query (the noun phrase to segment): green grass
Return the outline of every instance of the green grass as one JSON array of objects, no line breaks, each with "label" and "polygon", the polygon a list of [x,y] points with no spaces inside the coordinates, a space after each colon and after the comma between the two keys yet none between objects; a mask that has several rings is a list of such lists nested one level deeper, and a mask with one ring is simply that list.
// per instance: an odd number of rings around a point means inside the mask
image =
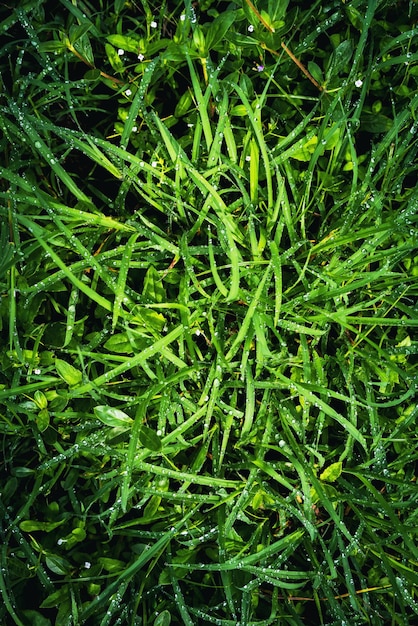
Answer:
[{"label": "green grass", "polygon": [[417,128],[418,100],[417,7],[415,2],[313,3],[239,0],[193,3],[61,0],[58,5],[31,1],[0,9],[2,91],[0,98],[1,141],[0,232],[0,430],[2,442],[0,517],[2,624],[48,626],[175,625],[404,625],[417,623],[417,404]]}]

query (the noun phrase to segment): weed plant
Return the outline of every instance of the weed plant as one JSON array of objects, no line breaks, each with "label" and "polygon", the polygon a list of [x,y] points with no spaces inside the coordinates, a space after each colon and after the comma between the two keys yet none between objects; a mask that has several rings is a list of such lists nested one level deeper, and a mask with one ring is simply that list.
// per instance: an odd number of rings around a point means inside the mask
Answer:
[{"label": "weed plant", "polygon": [[418,623],[416,359],[418,348],[417,154],[418,102],[417,6],[415,1],[364,0],[303,3],[284,0],[185,1],[29,0],[1,6],[1,172],[0,343],[1,520],[0,623],[20,626],[215,625],[410,625]]}]

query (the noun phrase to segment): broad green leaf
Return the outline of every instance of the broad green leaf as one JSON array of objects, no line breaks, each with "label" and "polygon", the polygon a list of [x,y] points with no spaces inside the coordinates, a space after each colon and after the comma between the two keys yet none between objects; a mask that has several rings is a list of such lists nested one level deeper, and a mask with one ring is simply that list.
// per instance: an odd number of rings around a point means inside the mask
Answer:
[{"label": "broad green leaf", "polygon": [[70,593],[68,584],[63,586],[56,591],[48,595],[46,599],[40,604],[40,608],[53,608],[65,604],[69,603],[69,597]]},{"label": "broad green leaf", "polygon": [[105,44],[105,49],[108,60],[112,67],[115,72],[124,72],[124,64],[121,58],[113,46],[109,44]]},{"label": "broad green leaf", "polygon": [[18,466],[13,469],[13,475],[18,478],[26,478],[31,475],[35,474],[36,470],[34,469],[29,468],[25,467],[20,467]]},{"label": "broad green leaf", "polygon": [[88,22],[84,22],[83,24],[77,25],[72,25],[69,30],[69,38],[70,42],[74,44],[74,43],[84,35],[91,29],[92,25],[92,24]]},{"label": "broad green leaf", "polygon": [[75,50],[83,57],[90,66],[94,67],[94,59],[92,47],[88,35],[84,34],[75,41],[72,45]]},{"label": "broad green leaf", "polygon": [[236,19],[236,11],[228,10],[220,13],[211,23],[205,38],[206,46],[206,50],[209,51],[216,47],[220,43],[224,40],[226,34]]},{"label": "broad green leaf", "polygon": [[366,131],[372,133],[381,133],[389,131],[393,126],[394,123],[392,119],[382,114],[377,114],[373,113],[363,112],[360,119],[361,124],[361,128]]},{"label": "broad green leaf", "polygon": [[193,106],[193,99],[191,90],[187,89],[182,95],[179,100],[177,104],[174,112],[174,116],[179,118],[185,115]]},{"label": "broad green leaf", "polygon": [[44,522],[33,520],[25,520],[19,523],[19,527],[22,531],[26,532],[41,531],[46,532],[50,532],[56,528],[62,525],[66,520],[62,520],[58,522]]},{"label": "broad green leaf", "polygon": [[152,266],[151,264],[146,273],[144,281],[143,294],[144,298],[148,299],[152,302],[160,303],[166,300],[166,295],[165,290],[162,284],[162,280],[160,275],[156,269]]},{"label": "broad green leaf", "polygon": [[42,615],[37,611],[28,609],[22,612],[28,623],[32,626],[51,626],[51,621],[46,617]]},{"label": "broad green leaf", "polygon": [[248,115],[248,112],[246,107],[242,104],[238,104],[238,105],[233,106],[230,112],[230,115],[233,116],[244,117]]},{"label": "broad green leaf", "polygon": [[353,51],[353,45],[350,40],[346,40],[341,42],[333,52],[330,57],[327,73],[327,80],[333,78],[346,68],[349,64]]},{"label": "broad green leaf", "polygon": [[107,350],[121,354],[128,354],[133,352],[133,348],[125,332],[113,335],[105,342],[104,347]]},{"label": "broad green leaf", "polygon": [[132,321],[140,326],[144,327],[145,330],[149,330],[151,332],[161,332],[166,324],[166,321],[163,315],[159,313],[154,310],[144,307],[136,307],[134,311],[133,310],[134,316],[132,319]]},{"label": "broad green leaf", "polygon": [[267,26],[271,28],[270,29],[274,30],[274,27],[272,17],[269,12],[263,11],[265,10],[261,10],[259,14],[261,17],[263,21],[263,26]]},{"label": "broad green leaf", "polygon": [[300,148],[290,153],[291,157],[296,160],[306,162],[310,161],[312,155],[318,143],[318,137],[315,135],[309,139],[299,147]]},{"label": "broad green leaf", "polygon": [[[121,354],[130,354],[139,352],[149,346],[153,341],[149,333],[151,329],[145,328],[144,331],[140,330],[134,330],[129,338],[127,333],[119,333],[109,338],[105,344],[105,348],[113,352]],[[158,314],[154,313],[157,317],[158,321]]]},{"label": "broad green leaf", "polygon": [[39,390],[37,390],[34,395],[34,400],[39,409],[46,409],[48,404],[47,398],[43,392]]},{"label": "broad green leaf", "polygon": [[54,40],[56,41],[49,41],[41,42],[39,46],[38,50],[43,53],[52,53],[57,54],[63,52],[67,47],[64,41],[60,41]]},{"label": "broad green leaf", "polygon": [[171,622],[171,615],[169,611],[167,610],[163,610],[156,618],[153,626],[170,626]]},{"label": "broad green leaf", "polygon": [[337,145],[340,140],[341,131],[340,133],[340,127],[335,124],[325,130],[322,142],[325,142],[324,146],[324,150],[329,150],[333,149]]},{"label": "broad green leaf", "polygon": [[309,61],[308,64],[308,70],[314,79],[321,85],[324,83],[324,76],[322,70],[317,63],[313,62],[314,61]]},{"label": "broad green leaf", "polygon": [[335,462],[326,468],[320,475],[320,480],[330,482],[334,482],[338,479],[342,472],[342,462]]},{"label": "broad green leaf", "polygon": [[162,443],[160,438],[154,430],[145,425],[142,425],[139,434],[139,440],[142,445],[148,449],[152,451],[159,452],[162,448]]},{"label": "broad green leaf", "polygon": [[289,4],[289,0],[269,0],[268,5],[268,12],[272,20],[277,29],[277,21],[282,19],[286,15],[286,11]]},{"label": "broad green leaf", "polygon": [[116,34],[114,35],[108,35],[107,39],[113,47],[124,50],[125,52],[134,53],[137,55],[140,53],[144,53],[145,49],[143,40],[135,38],[130,36]]},{"label": "broad green leaf", "polygon": [[345,4],[344,6],[350,21],[354,27],[360,31],[362,31],[364,23],[364,19],[362,15],[357,8],[354,7],[353,4]]},{"label": "broad green leaf", "polygon": [[63,575],[69,574],[72,568],[71,563],[65,559],[57,555],[48,555],[46,558],[46,565],[54,574]]},{"label": "broad green leaf", "polygon": [[48,427],[50,423],[50,415],[48,410],[46,409],[41,409],[37,415],[36,419],[36,423],[38,428],[40,432],[44,432]]},{"label": "broad green leaf", "polygon": [[126,565],[124,561],[118,559],[107,557],[99,557],[98,562],[107,572],[114,573],[119,572],[125,569]]},{"label": "broad green leaf", "polygon": [[143,514],[143,520],[147,519],[151,521],[155,518],[159,507],[161,503],[161,497],[153,495],[150,499],[144,509]]},{"label": "broad green leaf", "polygon": [[82,372],[78,370],[73,366],[65,361],[57,358],[55,361],[55,366],[58,374],[70,387],[74,387],[78,385],[82,382]]},{"label": "broad green leaf", "polygon": [[72,549],[77,543],[83,542],[87,535],[85,529],[81,527],[75,527],[69,534],[62,538],[62,542],[64,547],[67,551]]},{"label": "broad green leaf", "polygon": [[324,481],[323,488],[323,494],[319,493],[313,486],[310,490],[310,496],[312,503],[317,505],[319,507],[324,505],[324,493],[331,504],[333,511],[337,509],[338,504],[339,496],[337,491],[332,485],[328,484]]},{"label": "broad green leaf", "polygon": [[101,73],[99,69],[90,69],[92,70],[88,70],[84,75],[84,79],[90,81],[95,81],[99,79],[101,75]]},{"label": "broad green leaf", "polygon": [[115,408],[103,405],[94,407],[94,413],[97,418],[101,421],[108,426],[115,427],[122,426],[126,428],[130,427],[133,423],[133,420],[127,414],[120,410]]},{"label": "broad green leaf", "polygon": [[203,30],[201,26],[197,25],[193,32],[192,40],[195,48],[200,57],[205,58],[208,53],[208,49],[206,45],[206,39]]}]

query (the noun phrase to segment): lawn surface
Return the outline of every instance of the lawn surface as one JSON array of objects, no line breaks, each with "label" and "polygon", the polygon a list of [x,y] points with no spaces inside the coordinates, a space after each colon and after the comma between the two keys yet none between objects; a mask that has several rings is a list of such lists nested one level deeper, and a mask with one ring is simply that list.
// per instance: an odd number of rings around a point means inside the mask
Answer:
[{"label": "lawn surface", "polygon": [[23,626],[166,626],[173,625],[264,626],[412,626],[418,622],[417,474],[418,216],[418,6],[415,1],[363,0],[303,3],[280,0],[125,1],[29,0],[0,6],[1,89],[0,230],[0,560],[0,624]]}]

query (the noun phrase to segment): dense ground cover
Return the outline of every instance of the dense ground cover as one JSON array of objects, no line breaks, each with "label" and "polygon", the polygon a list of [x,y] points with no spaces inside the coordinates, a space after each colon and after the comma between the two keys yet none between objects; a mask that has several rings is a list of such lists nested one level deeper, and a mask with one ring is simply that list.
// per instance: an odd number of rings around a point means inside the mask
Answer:
[{"label": "dense ground cover", "polygon": [[417,161],[418,98],[417,7],[414,1],[295,2],[266,0],[158,2],[27,1],[0,7],[1,89],[0,423],[1,441],[0,557],[1,625],[204,625],[411,625],[418,622],[416,443],[418,216]]}]

